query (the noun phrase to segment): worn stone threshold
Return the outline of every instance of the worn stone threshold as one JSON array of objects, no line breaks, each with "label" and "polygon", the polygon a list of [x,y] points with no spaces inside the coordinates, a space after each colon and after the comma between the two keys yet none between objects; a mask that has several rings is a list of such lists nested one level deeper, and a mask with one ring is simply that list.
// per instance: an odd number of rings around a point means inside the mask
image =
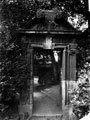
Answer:
[{"label": "worn stone threshold", "polygon": [[63,120],[63,115],[58,115],[60,116],[57,115],[55,116],[31,116],[33,117],[29,120]]},{"label": "worn stone threshold", "polygon": [[54,114],[56,115],[50,114],[44,115],[40,114],[42,115],[38,114],[33,114],[30,120],[62,120],[63,114],[62,113],[60,114]]},{"label": "worn stone threshold", "polygon": [[38,114],[34,114],[31,116],[36,117],[56,117],[60,116],[59,117],[63,115],[61,114],[59,114],[51,115],[52,114],[48,115],[50,114],[44,115],[40,114],[42,115]]}]

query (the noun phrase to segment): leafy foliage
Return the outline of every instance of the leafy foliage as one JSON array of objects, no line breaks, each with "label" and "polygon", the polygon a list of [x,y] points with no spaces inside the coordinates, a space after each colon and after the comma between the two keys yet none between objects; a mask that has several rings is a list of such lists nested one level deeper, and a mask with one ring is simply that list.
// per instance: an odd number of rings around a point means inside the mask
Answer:
[{"label": "leafy foliage", "polygon": [[73,111],[76,115],[78,118],[82,118],[83,117],[89,113],[90,113],[90,92],[89,94],[90,90],[90,63],[86,62],[88,63],[84,63],[84,66],[81,68],[80,69],[78,72],[77,89],[76,87],[72,93],[72,97],[71,102],[73,105]]},{"label": "leafy foliage", "polygon": [[[27,88],[27,81],[29,74],[28,64],[25,58],[26,53],[26,49],[27,45],[22,43],[23,42],[18,41],[16,32],[16,28],[20,26],[21,26],[20,22],[16,17],[17,15],[12,16],[15,11],[15,5],[14,8],[14,12],[13,9],[12,10],[8,4],[2,3],[1,14],[2,20],[1,18],[0,25],[1,25],[0,32],[1,36],[0,41],[0,75],[0,110],[2,111],[6,108],[8,108],[5,106],[12,106],[13,104],[13,102],[17,102],[17,104],[18,104],[20,96],[22,93],[22,87],[25,91],[25,88]],[[3,7],[5,7],[5,4],[6,6],[5,10]],[[9,10],[10,8],[11,10]],[[19,15],[18,17],[20,17]],[[21,13],[20,14],[21,16]]]},{"label": "leafy foliage", "polygon": [[78,51],[77,56],[77,68],[78,70],[81,69],[79,70],[84,69],[88,69],[85,67],[87,63],[89,66],[90,62],[90,56],[89,58],[90,54],[90,42],[87,34],[87,30],[86,33],[83,34],[81,38],[78,38],[80,39],[76,42],[78,43],[77,50]]},{"label": "leafy foliage", "polygon": [[73,105],[73,111],[79,119],[80,118],[81,118],[86,115],[90,112],[90,93],[89,95],[90,89],[89,90],[90,85],[88,79],[88,78],[83,79],[85,78],[81,79],[83,80],[79,80],[79,81],[77,89],[74,90],[73,95],[72,93],[73,98],[71,102]]},{"label": "leafy foliage", "polygon": [[23,1],[19,1],[19,0],[16,2],[12,1],[14,2],[10,2],[10,0],[7,2],[3,2],[2,5],[3,3],[2,8],[2,15],[6,21],[7,19],[8,23],[9,21],[11,25],[9,26],[14,26],[18,28],[18,27],[22,27],[25,26],[26,23],[31,19],[33,19],[31,18],[35,15],[37,7],[35,2],[22,0]]}]

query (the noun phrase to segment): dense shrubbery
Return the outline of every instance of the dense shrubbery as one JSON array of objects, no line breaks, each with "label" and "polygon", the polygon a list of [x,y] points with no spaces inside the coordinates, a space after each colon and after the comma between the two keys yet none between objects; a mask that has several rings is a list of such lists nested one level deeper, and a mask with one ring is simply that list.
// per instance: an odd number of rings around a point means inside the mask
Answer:
[{"label": "dense shrubbery", "polygon": [[78,84],[77,88],[73,91],[72,95],[72,99],[71,102],[73,105],[73,111],[78,118],[81,118],[86,115],[90,112],[90,82],[88,77],[90,76],[84,72],[82,74],[81,72],[77,82]]},{"label": "dense shrubbery", "polygon": [[4,43],[2,47],[1,45],[1,51],[0,68],[1,75],[0,78],[1,76],[0,83],[0,110],[5,110],[3,109],[7,107],[5,106],[10,106],[10,105],[12,106],[14,101],[16,103],[20,102],[19,101],[20,95],[22,91],[22,87],[24,89],[27,85],[26,81],[28,78],[28,71],[26,70],[28,70],[27,66],[28,68],[27,62],[25,58],[25,53],[24,49],[18,41],[17,44],[13,43],[14,44],[10,44],[7,46],[6,47]]}]

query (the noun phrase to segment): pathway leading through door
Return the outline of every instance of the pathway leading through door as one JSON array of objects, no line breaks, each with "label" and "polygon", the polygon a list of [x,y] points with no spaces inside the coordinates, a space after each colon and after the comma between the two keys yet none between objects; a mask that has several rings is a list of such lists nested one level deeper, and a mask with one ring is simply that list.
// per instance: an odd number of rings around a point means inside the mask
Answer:
[{"label": "pathway leading through door", "polygon": [[[42,86],[37,82],[35,83],[34,84],[34,102],[33,111],[34,109],[33,113],[36,115],[59,115],[60,113],[60,94],[59,89],[60,91],[60,86],[58,85],[54,85],[46,87],[47,86]],[[35,78],[34,79],[35,81]]]},{"label": "pathway leading through door", "polygon": [[47,50],[39,48],[35,48],[37,49],[34,49],[34,67],[33,71],[34,70],[33,74],[34,80],[34,84],[33,101],[33,114],[37,115],[41,116],[39,115],[45,116],[43,115],[47,116],[58,115],[60,114],[61,107],[60,106],[60,82],[61,78],[60,80],[61,60],[61,52],[60,48],[59,50]]}]

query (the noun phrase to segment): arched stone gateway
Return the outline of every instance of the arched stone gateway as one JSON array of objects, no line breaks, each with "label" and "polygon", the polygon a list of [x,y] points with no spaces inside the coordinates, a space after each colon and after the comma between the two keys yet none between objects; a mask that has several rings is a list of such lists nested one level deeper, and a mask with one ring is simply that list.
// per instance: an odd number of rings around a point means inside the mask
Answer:
[{"label": "arched stone gateway", "polygon": [[[63,15],[55,13],[55,11],[51,10],[45,10],[37,12],[37,17],[33,18],[27,25],[25,29],[22,29],[18,30],[18,36],[21,41],[27,45],[27,48],[26,57],[28,65],[28,69],[30,70],[30,75],[27,81],[28,87],[28,92],[24,98],[28,96],[28,98],[26,102],[23,103],[25,104],[20,103],[19,110],[19,111],[21,114],[25,114],[25,113],[29,114],[29,117],[37,116],[37,120],[39,116],[43,117],[43,119],[50,119],[50,115],[51,116],[55,117],[56,120],[62,120],[63,111],[67,108],[65,108],[69,103],[68,91],[70,88],[70,81],[73,81],[73,83],[76,79],[76,47],[77,45],[76,40],[78,40],[81,34],[81,32],[79,32],[72,27],[67,21],[64,17]],[[49,114],[41,114],[36,111],[36,113],[33,111],[35,111],[34,108],[34,80],[37,75],[37,79],[41,78],[40,84],[49,84],[51,81],[45,79],[49,79],[51,77],[53,82],[55,83],[57,81],[57,77],[59,82],[60,83],[57,82],[59,86],[59,110],[60,111],[55,114],[52,112],[51,111],[49,116]],[[52,62],[51,69],[46,63],[44,68],[40,69],[40,65],[39,63],[35,64],[35,60],[34,55],[35,57],[35,51],[38,55],[39,54],[44,56],[43,59],[46,60],[45,55],[51,57],[51,61],[48,62]],[[45,76],[47,75],[49,76],[44,79],[46,80],[42,80],[43,79],[42,76],[44,76],[44,72],[43,74],[42,71],[45,71]],[[53,62],[54,58],[53,60],[52,53],[57,62]],[[47,70],[50,70],[50,74],[49,72],[46,73]],[[47,65],[48,69],[46,67]],[[41,75],[42,72],[43,75]],[[47,117],[48,115],[49,117],[49,118]],[[41,69],[41,73],[40,71]]]}]

